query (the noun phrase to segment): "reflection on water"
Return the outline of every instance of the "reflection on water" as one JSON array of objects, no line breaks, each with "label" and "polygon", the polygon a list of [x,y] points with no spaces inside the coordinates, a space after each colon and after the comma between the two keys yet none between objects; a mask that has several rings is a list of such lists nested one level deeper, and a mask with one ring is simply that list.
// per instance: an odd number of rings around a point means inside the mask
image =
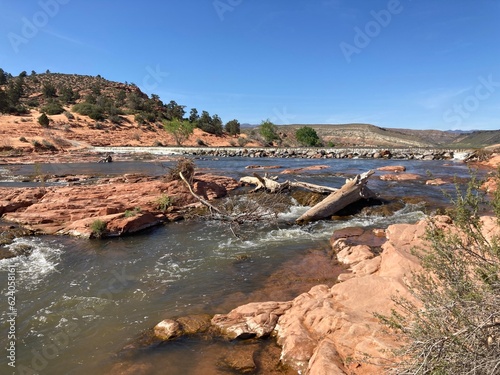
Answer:
[{"label": "reflection on water", "polygon": [[[133,237],[100,240],[86,240],[48,236],[19,239],[12,245],[30,248],[22,257],[0,261],[0,288],[4,296],[7,292],[7,271],[9,266],[16,266],[17,350],[17,370],[45,374],[103,374],[112,366],[118,353],[141,332],[165,318],[201,313],[211,314],[224,312],[255,297],[255,291],[261,289],[273,272],[286,262],[297,260],[312,248],[325,248],[333,230],[349,226],[382,227],[399,222],[414,222],[424,216],[419,205],[408,205],[390,217],[358,216],[346,221],[321,221],[302,227],[289,224],[304,211],[304,207],[293,207],[291,211],[281,216],[279,227],[257,227],[252,238],[237,239],[219,222],[181,222],[150,230]],[[201,363],[211,356],[208,347],[193,360],[193,353],[203,348],[203,343],[180,341],[167,349],[144,353],[144,357],[134,358],[139,363],[148,363],[148,372],[156,374],[199,374]],[[297,179],[335,186],[354,174],[396,162],[371,160],[322,160],[318,163],[330,165],[329,169],[301,176]],[[440,188],[429,188],[421,181],[406,184],[384,182],[375,178],[369,182],[370,189],[392,198],[412,195],[441,200]],[[425,175],[428,169],[435,177],[448,178],[467,174],[466,167],[457,163],[446,167],[443,162],[396,161],[407,167],[408,172]],[[220,161],[198,160],[199,168],[237,177],[249,174],[245,167],[250,160],[225,159]],[[112,163],[114,171],[132,173],[135,169],[148,174],[163,173],[164,168],[151,163]],[[319,164],[312,160],[270,159],[257,161],[259,165],[282,164],[285,168]],[[7,324],[7,301],[4,297],[0,303],[2,327]],[[89,165],[72,166],[72,173],[83,173]],[[8,369],[6,356],[0,356],[0,369]],[[272,299],[263,288],[258,298]],[[172,365],[170,373],[167,369],[167,360]],[[0,338],[5,347],[7,336]]]}]

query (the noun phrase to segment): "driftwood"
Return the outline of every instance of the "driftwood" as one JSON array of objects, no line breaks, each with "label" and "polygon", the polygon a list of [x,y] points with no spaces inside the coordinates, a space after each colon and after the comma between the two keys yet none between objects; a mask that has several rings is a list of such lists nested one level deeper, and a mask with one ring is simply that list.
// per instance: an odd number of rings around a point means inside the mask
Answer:
[{"label": "driftwood", "polygon": [[240,178],[240,182],[251,185],[257,185],[253,191],[254,192],[261,190],[265,190],[271,193],[277,193],[294,187],[303,188],[313,192],[320,193],[331,193],[336,191],[339,189],[304,182],[300,181],[285,181],[281,183],[278,182],[274,179],[266,177],[268,176],[262,177],[257,174],[255,172],[253,176],[247,176]]},{"label": "driftwood", "polygon": [[352,179],[348,179],[344,185],[337,191],[332,193],[323,200],[311,208],[297,219],[296,220],[297,223],[302,224],[313,221],[329,218],[337,212],[350,204],[355,202],[360,199],[373,197],[375,195],[371,190],[366,187],[367,180],[375,171],[369,171],[357,176]]}]

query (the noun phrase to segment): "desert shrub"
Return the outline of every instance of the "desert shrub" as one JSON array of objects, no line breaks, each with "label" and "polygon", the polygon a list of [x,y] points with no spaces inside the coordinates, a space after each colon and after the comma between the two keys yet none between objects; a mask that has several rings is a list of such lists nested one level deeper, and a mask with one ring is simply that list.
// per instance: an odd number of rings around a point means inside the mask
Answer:
[{"label": "desert shrub", "polygon": [[43,113],[38,117],[38,121],[41,126],[45,128],[49,127],[50,120],[45,113]]},{"label": "desert shrub", "polygon": [[107,223],[99,219],[96,219],[91,223],[90,228],[92,232],[91,235],[93,237],[98,238],[102,237],[105,232],[107,227]]},{"label": "desert shrub", "polygon": [[29,141],[23,136],[19,138],[19,141],[24,142],[25,142],[25,143]]},{"label": "desert shrub", "polygon": [[239,146],[242,147],[244,147],[248,142],[249,144],[249,140],[247,138],[243,137],[238,137],[237,141]]},{"label": "desert shrub", "polygon": [[81,114],[79,115],[84,115],[88,116],[92,119],[97,121],[101,121],[105,119],[106,117],[104,113],[104,110],[99,106],[95,104],[85,102],[83,103],[75,104],[72,109],[75,112]]},{"label": "desert shrub", "polygon": [[75,118],[73,114],[72,113],[68,111],[64,111],[63,113],[66,117],[67,119],[71,120]]},{"label": "desert shrub", "polygon": [[49,115],[56,115],[60,114],[64,112],[64,109],[59,102],[55,101],[50,101],[41,108],[42,111]]},{"label": "desert shrub", "polygon": [[[398,358],[393,369],[396,374],[499,374],[500,367],[500,241],[498,237],[488,238],[483,235],[483,225],[479,214],[486,197],[478,191],[479,182],[474,176],[465,188],[457,185],[455,195],[452,199],[453,207],[448,213],[453,221],[453,226],[445,226],[431,219],[425,237],[429,246],[425,249],[416,249],[415,254],[419,257],[424,271],[412,274],[408,287],[412,294],[422,305],[400,297],[394,297],[396,307],[390,316],[378,316],[385,323],[403,337],[406,344],[400,352],[396,353]],[[496,223],[500,223],[500,194],[498,189],[488,204],[494,207]]]},{"label": "desert shrub", "polygon": [[43,139],[42,142],[42,147],[48,150],[54,151],[58,149],[49,141],[45,139]]},{"label": "desert shrub", "polygon": [[115,114],[111,115],[110,114],[109,119],[110,121],[115,124],[121,124],[121,123],[123,120],[124,119],[120,116]]},{"label": "desert shrub", "polygon": [[171,197],[166,194],[163,194],[155,200],[155,205],[158,210],[162,211],[166,211],[173,203],[173,201]]},{"label": "desert shrub", "polygon": [[126,218],[133,217],[140,213],[141,212],[141,208],[140,207],[136,207],[132,210],[126,210],[124,213],[124,215]]}]

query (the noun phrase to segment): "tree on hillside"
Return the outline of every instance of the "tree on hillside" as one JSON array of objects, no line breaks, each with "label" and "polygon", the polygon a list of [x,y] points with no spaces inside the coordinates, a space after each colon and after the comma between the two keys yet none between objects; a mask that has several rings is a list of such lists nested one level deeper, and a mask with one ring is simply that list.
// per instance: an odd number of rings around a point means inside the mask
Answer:
[{"label": "tree on hillside", "polygon": [[225,127],[225,131],[231,135],[236,135],[240,134],[240,124],[238,120],[234,119],[226,123]]},{"label": "tree on hillside", "polygon": [[179,119],[179,120],[184,118],[185,113],[185,109],[184,111],[185,106],[177,104],[174,100],[171,100],[165,107],[166,111],[165,115],[168,120]]},{"label": "tree on hillside", "polygon": [[212,117],[211,123],[212,127],[213,134],[217,135],[219,136],[223,134],[223,123],[221,118],[216,114],[215,113]]},{"label": "tree on hillside", "polygon": [[198,124],[197,123],[200,117],[196,108],[192,108],[190,111],[189,121],[194,124]]},{"label": "tree on hillside", "polygon": [[42,94],[43,94],[45,98],[53,98],[57,96],[57,91],[55,87],[55,86],[50,83],[45,83],[42,88]]},{"label": "tree on hillside", "polygon": [[0,89],[0,113],[8,113],[9,111],[10,105],[8,95],[6,94],[4,90]]},{"label": "tree on hillside", "polygon": [[[451,198],[455,206],[448,212],[454,226],[445,225],[441,222],[430,220],[426,236],[429,245],[428,249],[416,249],[415,253],[421,261],[424,271],[413,274],[408,286],[411,292],[421,304],[395,296],[396,308],[390,316],[378,316],[381,320],[400,334],[406,344],[397,357],[394,373],[402,374],[500,374],[500,237],[489,238],[483,234],[483,223],[479,215],[481,206],[485,203],[479,189],[480,183],[473,177],[471,182],[463,189],[457,184],[455,197]],[[500,225],[500,188],[497,189],[492,202],[488,202],[494,209],[496,224]]]},{"label": "tree on hillside", "polygon": [[0,68],[0,85],[6,84],[7,83],[7,79],[8,77],[6,73],[3,69]]},{"label": "tree on hillside", "polygon": [[66,104],[74,104],[80,97],[79,93],[77,91],[73,91],[70,87],[66,86],[63,86],[59,88],[59,96],[62,102]]},{"label": "tree on hillside", "polygon": [[305,126],[298,129],[297,130],[295,134],[297,141],[304,146],[309,147],[321,146],[321,141],[317,133],[313,128],[306,126]]},{"label": "tree on hillside", "polygon": [[189,137],[193,132],[194,128],[194,124],[191,123],[187,120],[174,119],[169,121],[165,120],[163,122],[165,131],[174,137],[175,143],[176,141],[177,146],[181,146]]},{"label": "tree on hillside", "polygon": [[277,128],[275,124],[274,124],[268,119],[269,120],[262,121],[261,125],[259,127],[259,132],[262,137],[263,137],[267,144],[272,144],[273,141],[279,139],[279,137],[277,133]]},{"label": "tree on hillside", "polygon": [[203,111],[197,122],[197,127],[206,132],[212,134],[218,135],[222,135],[223,131],[222,126],[222,121],[218,115],[211,116],[207,111]]}]

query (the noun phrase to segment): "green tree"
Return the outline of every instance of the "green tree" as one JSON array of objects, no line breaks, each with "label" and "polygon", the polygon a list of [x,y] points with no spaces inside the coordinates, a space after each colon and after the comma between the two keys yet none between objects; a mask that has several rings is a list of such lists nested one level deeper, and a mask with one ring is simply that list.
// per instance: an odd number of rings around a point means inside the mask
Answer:
[{"label": "green tree", "polygon": [[10,108],[10,104],[8,96],[3,89],[0,89],[0,113],[8,113]]},{"label": "green tree", "polygon": [[279,137],[277,133],[277,128],[275,124],[274,124],[268,119],[269,120],[262,121],[261,125],[259,127],[259,132],[262,137],[263,137],[267,144],[272,144],[272,142],[279,139]]},{"label": "green tree", "polygon": [[192,108],[190,111],[189,121],[192,123],[197,124],[198,121],[200,117],[196,108]]},{"label": "green tree", "polygon": [[163,122],[165,131],[174,137],[175,143],[176,141],[177,146],[181,146],[183,142],[185,142],[193,132],[194,128],[194,124],[193,124],[186,120],[174,119],[169,121],[165,120]]},{"label": "green tree", "polygon": [[223,123],[220,117],[216,114],[215,113],[212,117],[211,122],[212,134],[214,134],[219,136],[223,134]]},{"label": "green tree", "polygon": [[3,85],[7,83],[7,79],[8,77],[6,73],[3,69],[0,68],[0,85]]},{"label": "green tree", "polygon": [[56,90],[55,86],[50,83],[45,83],[43,86],[42,90],[42,94],[43,94],[45,98],[53,98],[57,96],[57,90]]},{"label": "green tree", "polygon": [[66,86],[62,86],[59,90],[59,96],[63,103],[68,104],[74,104],[79,97],[79,96],[78,92],[72,90],[70,87]]},{"label": "green tree", "polygon": [[41,126],[45,128],[49,127],[50,120],[46,114],[44,113],[42,113],[41,116],[38,117],[38,121]]},{"label": "green tree", "polygon": [[183,118],[185,114],[185,109],[184,111],[185,106],[177,104],[174,100],[172,100],[165,106],[166,110],[166,117],[168,120],[179,119],[179,120],[183,119]]},{"label": "green tree", "polygon": [[[429,246],[424,249],[416,249],[415,253],[421,261],[423,271],[413,274],[408,286],[411,292],[421,303],[417,304],[404,298],[394,297],[396,308],[390,316],[377,316],[386,324],[396,330],[406,344],[398,355],[394,371],[400,374],[499,374],[500,367],[500,238],[485,236],[483,232],[483,225],[479,213],[484,204],[484,198],[479,189],[479,183],[474,176],[464,189],[462,184],[456,186],[456,196],[452,198],[453,208],[448,213],[453,223],[452,227],[431,219],[425,237]],[[494,209],[496,224],[500,224],[500,194],[498,187],[492,201],[488,202]],[[496,180],[500,184],[500,169]]]},{"label": "green tree", "polygon": [[305,126],[298,129],[297,130],[295,134],[297,141],[303,145],[303,146],[310,147],[320,146],[321,145],[321,141],[317,133],[313,128],[306,126]]},{"label": "green tree", "polygon": [[226,123],[225,127],[225,131],[231,135],[236,135],[240,134],[240,124],[238,120],[234,119]]}]

